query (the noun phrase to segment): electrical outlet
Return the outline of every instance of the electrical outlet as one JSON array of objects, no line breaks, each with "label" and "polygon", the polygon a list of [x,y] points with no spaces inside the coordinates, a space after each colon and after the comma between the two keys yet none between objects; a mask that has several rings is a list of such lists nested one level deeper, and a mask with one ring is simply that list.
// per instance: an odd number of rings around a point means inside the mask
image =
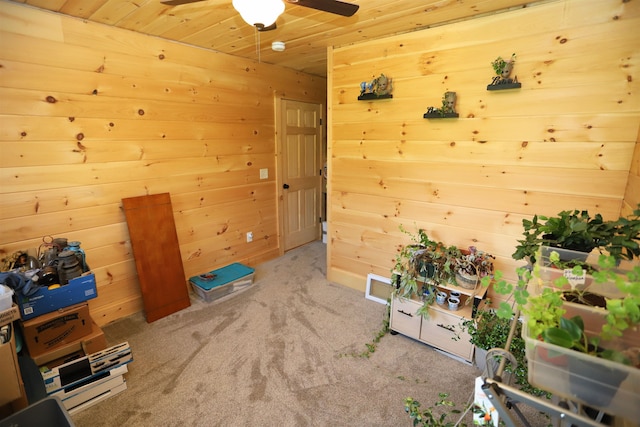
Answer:
[{"label": "electrical outlet", "polygon": [[253,233],[251,232],[247,232],[246,235],[246,241],[248,242],[252,242],[253,240]]},{"label": "electrical outlet", "polygon": [[267,179],[268,177],[268,168],[263,168],[259,170],[260,178],[261,179]]}]

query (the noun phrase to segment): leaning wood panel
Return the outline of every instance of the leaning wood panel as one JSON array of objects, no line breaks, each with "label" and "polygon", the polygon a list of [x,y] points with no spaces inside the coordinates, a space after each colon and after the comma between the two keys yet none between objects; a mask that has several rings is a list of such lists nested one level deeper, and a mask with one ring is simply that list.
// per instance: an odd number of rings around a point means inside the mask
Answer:
[{"label": "leaning wood panel", "polygon": [[185,278],[179,247],[178,237],[176,232],[171,201],[168,192],[162,194],[122,199],[123,207],[126,216],[144,304],[147,322],[155,321],[190,306],[190,301],[184,278]]}]

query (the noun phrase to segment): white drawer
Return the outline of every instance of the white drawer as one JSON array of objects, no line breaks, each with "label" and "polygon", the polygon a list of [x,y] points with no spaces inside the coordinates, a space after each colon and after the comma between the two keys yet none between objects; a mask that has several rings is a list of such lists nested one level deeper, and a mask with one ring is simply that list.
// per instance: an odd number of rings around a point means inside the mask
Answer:
[{"label": "white drawer", "polygon": [[422,318],[423,317],[415,312],[422,306],[422,303],[406,299],[393,298],[392,303],[390,317],[390,328],[395,331],[413,338],[418,339],[420,335],[420,329]]},{"label": "white drawer", "polygon": [[[460,326],[463,320],[460,316],[439,311],[435,309],[429,308],[429,317],[424,319],[421,326],[420,337],[419,339],[433,346],[460,357],[470,362],[473,355],[473,346],[470,341],[470,336],[466,331],[462,332]],[[451,338],[459,337],[455,340]]]}]

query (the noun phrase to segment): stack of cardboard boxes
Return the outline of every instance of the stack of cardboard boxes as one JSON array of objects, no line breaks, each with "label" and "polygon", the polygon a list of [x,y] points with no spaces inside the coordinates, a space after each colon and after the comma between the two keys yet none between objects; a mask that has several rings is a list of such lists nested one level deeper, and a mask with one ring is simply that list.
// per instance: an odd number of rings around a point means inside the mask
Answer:
[{"label": "stack of cardboard boxes", "polygon": [[[95,275],[89,272],[70,280],[65,286],[41,287],[28,297],[17,291],[14,297],[16,304],[0,316],[20,328],[24,345],[29,356],[40,369],[47,394],[59,396],[64,406],[71,413],[89,406],[126,389],[123,374],[127,372],[126,364],[132,360],[128,343],[117,345],[117,352],[108,347],[103,331],[91,318],[88,301],[97,296]],[[14,357],[19,391],[18,398],[14,393],[0,396],[0,405],[18,399],[25,401],[19,368],[15,359],[16,347],[12,343],[12,349],[5,351]],[[8,369],[9,364],[0,359],[0,369]],[[25,404],[13,405],[14,412]],[[64,373],[69,371],[74,371],[71,376]],[[0,357],[6,357],[0,352]]]},{"label": "stack of cardboard boxes", "polygon": [[106,340],[101,329],[91,318],[87,301],[97,296],[95,274],[89,273],[71,280],[67,285],[55,288],[41,287],[33,294],[27,297],[18,292],[15,297],[19,307],[21,319],[20,323],[25,344],[30,356],[38,366],[49,364],[60,364],[77,357],[103,350],[106,346]]}]

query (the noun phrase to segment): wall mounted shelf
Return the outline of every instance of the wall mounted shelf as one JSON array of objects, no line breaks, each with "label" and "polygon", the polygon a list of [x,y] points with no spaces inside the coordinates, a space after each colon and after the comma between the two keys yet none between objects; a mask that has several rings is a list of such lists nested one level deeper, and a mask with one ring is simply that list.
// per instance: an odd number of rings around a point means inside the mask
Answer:
[{"label": "wall mounted shelf", "polygon": [[456,113],[449,113],[441,114],[436,112],[434,113],[424,113],[423,117],[426,119],[435,119],[454,118],[458,118],[460,114]]},{"label": "wall mounted shelf", "polygon": [[495,84],[491,84],[487,86],[487,90],[489,91],[493,91],[510,89],[521,88],[521,83],[517,82],[513,83]]},{"label": "wall mounted shelf", "polygon": [[392,94],[381,95],[377,95],[373,93],[366,93],[359,96],[358,95],[358,100],[369,100],[386,99],[393,98]]}]

